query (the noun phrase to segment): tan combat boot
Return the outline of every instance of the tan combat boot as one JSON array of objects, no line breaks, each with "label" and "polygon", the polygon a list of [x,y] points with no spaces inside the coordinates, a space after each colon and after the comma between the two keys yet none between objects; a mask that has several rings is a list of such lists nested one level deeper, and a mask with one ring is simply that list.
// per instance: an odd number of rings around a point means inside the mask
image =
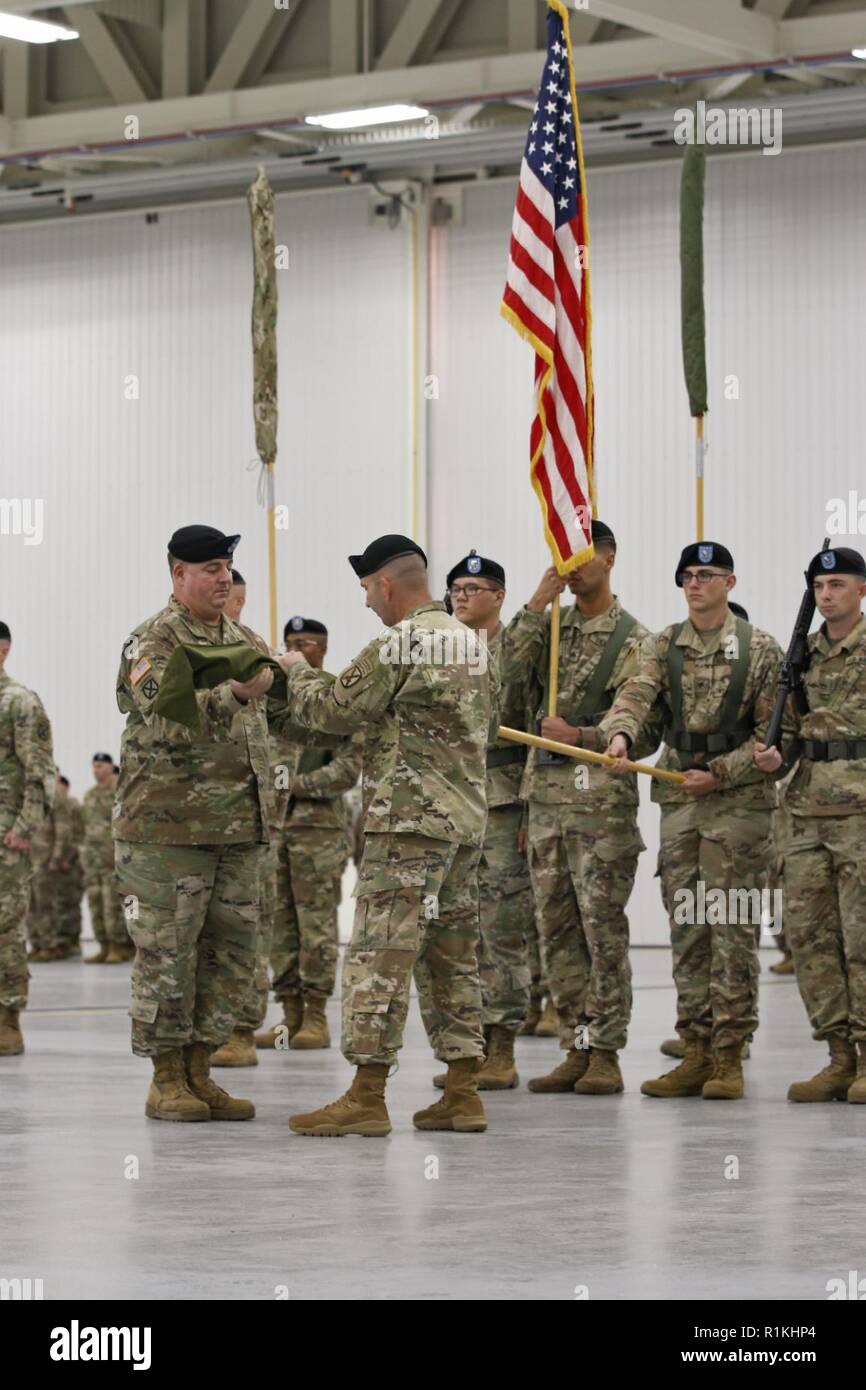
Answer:
[{"label": "tan combat boot", "polygon": [[319,1137],[343,1137],[347,1135],[358,1135],[368,1137],[386,1137],[392,1130],[384,1096],[389,1068],[387,1064],[368,1064],[358,1067],[350,1089],[337,1100],[313,1112],[290,1116],[288,1122],[291,1129],[298,1134]]},{"label": "tan combat boot", "polygon": [[255,1115],[255,1107],[251,1101],[232,1097],[212,1081],[209,1074],[211,1048],[209,1044],[197,1042],[184,1048],[184,1059],[189,1088],[193,1095],[208,1106],[211,1120],[239,1121],[252,1119]]},{"label": "tan combat boot", "polygon": [[559,1037],[560,1033],[559,1017],[552,997],[548,997],[540,1020],[535,1029],[535,1037]]},{"label": "tan combat boot", "polygon": [[664,1040],[660,1046],[660,1050],[663,1055],[673,1058],[682,1059],[685,1055],[685,1042],[681,1037]]},{"label": "tan combat boot", "polygon": [[105,963],[122,963],[128,958],[124,953],[118,943],[109,941],[104,959]]},{"label": "tan combat boot", "polygon": [[742,1067],[742,1043],[731,1046],[712,1050],[713,1071],[711,1076],[702,1089],[702,1098],[731,1100],[743,1098],[744,1092],[744,1081]]},{"label": "tan combat boot", "polygon": [[847,1101],[854,1103],[866,1103],[866,1043],[860,1042],[858,1046],[858,1053],[856,1078],[847,1093]]},{"label": "tan combat boot", "polygon": [[807,1081],[792,1084],[788,1091],[788,1101],[814,1103],[850,1099],[850,1089],[858,1074],[858,1060],[855,1048],[845,1037],[834,1036],[827,1039],[830,1056],[829,1064]]},{"label": "tan combat boot", "polygon": [[28,961],[35,962],[42,962],[50,958],[43,948],[34,948],[29,952]]},{"label": "tan combat boot", "polygon": [[254,1036],[256,1048],[262,1050],[284,1048],[301,1027],[303,1012],[303,1003],[300,995],[293,995],[282,998],[283,1022]]},{"label": "tan combat boot", "polygon": [[0,1056],[20,1055],[25,1051],[24,1042],[20,1027],[18,1011],[5,1005],[0,1005]]},{"label": "tan combat boot", "polygon": [[519,1078],[515,1063],[514,1052],[515,1034],[499,1025],[492,1025],[489,1030],[486,1052],[482,1067],[476,1077],[477,1090],[490,1090],[511,1089],[518,1086]]},{"label": "tan combat boot", "polygon": [[445,1130],[457,1132],[483,1132],[488,1128],[482,1101],[477,1093],[477,1080],[482,1064],[481,1058],[461,1058],[449,1062],[444,1094],[435,1104],[413,1114],[413,1125],[420,1130]]},{"label": "tan combat boot", "polygon": [[781,961],[774,964],[769,967],[771,972],[780,975],[795,975],[795,965],[792,957],[788,956]]},{"label": "tan combat boot", "polygon": [[146,1101],[145,1112],[149,1118],[172,1121],[207,1121],[212,1117],[208,1106],[195,1096],[190,1089],[184,1067],[183,1054],[178,1048],[153,1057],[154,1074]]},{"label": "tan combat boot", "polygon": [[576,1094],[605,1095],[620,1093],[625,1089],[616,1051],[591,1048],[589,1064],[584,1076],[575,1083],[573,1089]]},{"label": "tan combat boot", "polygon": [[589,1065],[589,1050],[571,1048],[565,1052],[562,1062],[548,1074],[532,1079],[528,1082],[528,1090],[537,1093],[573,1093],[575,1085],[585,1074]]},{"label": "tan combat boot", "polygon": [[221,1067],[249,1067],[259,1065],[254,1038],[254,1032],[252,1028],[235,1027],[226,1043],[210,1055],[210,1065]]},{"label": "tan combat boot", "polygon": [[541,1018],[542,1013],[541,1002],[541,996],[533,994],[530,997],[526,1020],[519,1031],[519,1036],[534,1036],[536,1032],[536,1028]]},{"label": "tan combat boot", "polygon": [[709,1044],[707,1039],[691,1038],[686,1040],[685,1057],[679,1066],[658,1078],[644,1082],[641,1087],[642,1094],[658,1098],[677,1098],[701,1095],[705,1084],[710,1078],[713,1068]]},{"label": "tan combat boot", "polygon": [[290,1039],[290,1048],[296,1050],[330,1049],[331,1041],[325,1011],[326,1000],[309,995],[304,1001],[304,1014],[301,1026]]},{"label": "tan combat boot", "polygon": [[134,960],[136,953],[136,949],[135,944],[131,941],[122,942],[117,944],[116,949],[120,953],[122,961],[129,961]]},{"label": "tan combat boot", "polygon": [[108,944],[103,942],[98,944],[97,951],[92,955],[84,958],[84,964],[103,963],[106,961],[108,950]]}]

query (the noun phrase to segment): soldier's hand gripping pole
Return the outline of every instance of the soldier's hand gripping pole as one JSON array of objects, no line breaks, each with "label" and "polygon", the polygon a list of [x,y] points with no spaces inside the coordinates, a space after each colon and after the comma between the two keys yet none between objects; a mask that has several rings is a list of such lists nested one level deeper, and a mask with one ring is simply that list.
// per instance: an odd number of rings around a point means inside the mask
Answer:
[{"label": "soldier's hand gripping pole", "polygon": [[[767,748],[774,747],[781,748],[781,731],[785,706],[789,695],[793,693],[801,713],[807,712],[802,680],[807,664],[807,639],[816,608],[813,587],[808,578],[808,574],[804,574],[806,589],[802,599],[787,652],[780,668],[775,703],[763,742]],[[829,538],[825,538],[822,549],[827,550],[830,544]]]},{"label": "soldier's hand gripping pole", "polygon": [[[499,737],[526,744],[533,747],[542,748],[580,761],[584,761],[608,768],[617,766],[618,760],[606,754],[602,754],[586,749],[565,744],[504,726],[500,726],[498,730]],[[685,775],[678,772],[662,770],[648,764],[626,761],[627,770],[652,776],[661,781],[680,784],[686,780]]]}]

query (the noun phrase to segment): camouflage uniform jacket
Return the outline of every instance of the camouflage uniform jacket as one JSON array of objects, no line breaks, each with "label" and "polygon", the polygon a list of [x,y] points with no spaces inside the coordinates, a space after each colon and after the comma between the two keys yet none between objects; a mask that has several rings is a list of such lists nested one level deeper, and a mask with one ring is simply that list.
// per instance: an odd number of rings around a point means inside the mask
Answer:
[{"label": "camouflage uniform jacket", "polygon": [[82,811],[80,803],[68,794],[65,798],[61,796],[55,798],[54,811],[55,834],[50,863],[51,868],[59,868],[61,864],[75,865],[79,860],[79,847],[83,836]]},{"label": "camouflage uniform jacket", "polygon": [[114,844],[112,836],[112,814],[115,796],[114,788],[110,785],[102,786],[97,784],[87,790],[84,797],[82,810],[83,822],[83,839],[81,847],[81,861],[86,874],[91,877],[107,874],[114,870]]},{"label": "camouflage uniform jacket", "polygon": [[[521,790],[525,800],[550,805],[567,805],[594,817],[637,810],[639,799],[636,773],[615,777],[606,769],[570,759],[564,764],[539,764],[533,750],[527,761]],[[574,726],[602,653],[624,610],[616,597],[606,613],[584,618],[576,604],[563,608],[560,619],[559,690],[557,714]],[[523,607],[509,625],[512,661],[519,667],[531,666],[546,691],[550,658],[550,612],[536,613]],[[640,644],[649,632],[638,622],[625,640],[606,687],[607,693],[617,691],[636,670]],[[662,720],[661,709],[650,701],[634,757],[648,757],[658,745]],[[581,747],[603,753],[608,741],[595,725],[581,727]],[[575,777],[577,768],[584,771],[583,786]],[[543,706],[539,712],[539,719],[547,712]]]},{"label": "camouflage uniform jacket", "polygon": [[151,712],[167,660],[177,644],[221,645],[247,641],[269,656],[268,643],[223,615],[214,626],[204,624],[173,596],[165,608],[136,628],[125,644],[117,679],[117,704],[128,717],[121,745],[121,771],[117,787],[113,829],[114,839],[137,842],[194,845],[267,842],[274,817],[268,727],[281,729],[288,717],[285,703],[279,695],[242,703],[236,700],[227,682],[196,694],[201,728],[196,732]]},{"label": "camouflage uniform jacket", "polygon": [[54,800],[55,776],[51,727],[39,697],[15,681],[4,672],[0,672],[0,836],[11,830],[23,838],[32,836],[49,812]]},{"label": "camouflage uniform jacket", "polygon": [[498,676],[486,661],[469,661],[458,657],[467,640],[476,636],[445,611],[444,603],[430,600],[416,607],[402,622],[371,641],[334,682],[301,663],[290,668],[287,684],[292,718],[310,727],[342,732],[365,730],[363,762],[365,819],[363,833],[404,833],[481,847],[486,821],[486,753],[490,724],[498,715]]},{"label": "camouflage uniform jacket", "polygon": [[491,723],[488,740],[486,787],[488,809],[521,802],[520,789],[527,758],[527,747],[497,736],[499,724],[521,730],[526,728],[527,712],[529,701],[527,671],[517,661],[509,660],[506,655],[511,639],[506,628],[502,624],[493,635],[487,637],[488,658],[491,668],[495,667],[501,686],[499,717]]},{"label": "camouflage uniform jacket", "polygon": [[321,828],[346,830],[346,810],[342,794],[355,786],[361,773],[363,756],[363,734],[359,731],[344,740],[341,747],[333,752],[313,745],[303,750],[296,776],[292,785],[292,796],[290,804],[290,821],[292,828]]},{"label": "camouflage uniform jacket", "polygon": [[[866,617],[862,616],[848,636],[833,643],[827,636],[823,626],[807,638],[811,662],[803,680],[810,712],[802,716],[794,709],[793,714],[798,737],[828,742],[832,740],[866,740]],[[796,815],[816,816],[866,814],[866,759],[814,761],[804,757],[800,761],[787,792],[786,803],[788,811]]]},{"label": "camouflage uniform jacket", "polygon": [[[773,636],[753,627],[744,689],[737,721],[750,724],[753,732],[740,746],[718,755],[690,754],[691,762],[716,776],[719,791],[734,792],[748,805],[776,805],[775,778],[761,772],[753,761],[754,744],[762,739],[772,711],[782,653]],[[736,617],[729,611],[720,630],[705,639],[687,620],[677,641],[683,649],[682,688],[682,717],[684,727],[693,733],[717,732],[721,706],[731,678],[733,641],[736,637]],[[667,652],[680,624],[674,624],[646,638],[640,649],[638,669],[621,689],[600,728],[605,741],[622,732],[634,743],[648,711],[659,697],[669,709],[670,693]],[[678,786],[653,780],[651,798],[661,804],[690,802],[695,799]],[[679,752],[666,746],[656,766],[667,770],[682,771]]]}]

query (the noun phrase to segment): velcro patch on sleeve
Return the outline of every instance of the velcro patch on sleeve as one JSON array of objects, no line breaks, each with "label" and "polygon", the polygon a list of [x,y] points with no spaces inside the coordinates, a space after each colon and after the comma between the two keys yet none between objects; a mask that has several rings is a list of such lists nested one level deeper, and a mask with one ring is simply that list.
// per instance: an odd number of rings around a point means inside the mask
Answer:
[{"label": "velcro patch on sleeve", "polygon": [[130,672],[130,681],[132,686],[136,687],[139,683],[152,669],[152,663],[148,658],[142,657],[132,668]]}]

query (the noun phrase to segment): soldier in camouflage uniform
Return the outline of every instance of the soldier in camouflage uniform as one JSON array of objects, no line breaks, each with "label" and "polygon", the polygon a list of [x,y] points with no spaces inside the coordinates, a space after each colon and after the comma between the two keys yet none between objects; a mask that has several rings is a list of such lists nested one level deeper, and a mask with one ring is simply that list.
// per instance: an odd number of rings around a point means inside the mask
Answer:
[{"label": "soldier in camouflage uniform", "polygon": [[289,1120],[296,1133],[319,1135],[387,1135],[391,1127],[384,1096],[387,1075],[402,1043],[413,967],[424,1018],[435,1055],[448,1063],[448,1081],[441,1101],[412,1117],[416,1128],[470,1131],[487,1128],[475,1081],[484,1044],[477,960],[478,916],[477,873],[486,817],[485,762],[488,732],[498,693],[498,682],[476,637],[430,597],[424,553],[407,537],[386,535],[349,560],[366,593],[367,603],[388,626],[333,682],[311,669],[297,651],[283,656],[292,716],[300,723],[337,732],[364,730],[365,847],[358,883],[353,935],[342,970],[343,1053],[358,1068],[349,1092],[330,1106]]},{"label": "soldier in camouflage uniform", "polygon": [[53,892],[56,929],[60,949],[64,957],[80,955],[82,874],[79,849],[83,834],[82,807],[75,797],[70,796],[68,779],[61,775],[58,779],[55,800],[55,842],[49,869],[54,878]]},{"label": "soldier in camouflage uniform", "polygon": [[29,980],[25,939],[28,887],[31,871],[29,852],[31,839],[50,809],[54,796],[55,775],[50,724],[39,697],[11,678],[4,669],[12,643],[8,626],[0,621],[0,1056],[20,1054],[25,1049],[19,1021],[20,1011],[26,1007]]},{"label": "soldier in camouflage uniform", "polygon": [[53,853],[55,837],[55,804],[59,775],[55,769],[53,776],[53,793],[51,805],[30,840],[29,858],[31,871],[27,915],[27,934],[30,945],[30,961],[46,962],[64,958],[65,953],[60,943],[56,927],[55,894],[55,876],[48,870]]},{"label": "soldier in camouflage uniform", "polygon": [[[202,525],[177,531],[168,544],[173,593],[166,608],[134,630],[124,647],[117,682],[118,706],[127,717],[113,829],[119,885],[127,900],[129,929],[137,949],[132,979],[132,1043],[134,1054],[153,1057],[154,1075],[145,1110],[151,1118],[171,1120],[246,1120],[256,1113],[250,1101],[233,1099],[209,1078],[210,1053],[228,1039],[253,975],[260,904],[261,857],[272,815],[268,752],[268,725],[279,727],[286,718],[285,695],[265,698],[274,680],[269,666],[245,681],[230,680],[195,694],[200,728],[193,730],[155,714],[154,706],[168,659],[178,645],[250,644],[242,631],[222,611],[231,587],[231,558],[238,539]],[[262,656],[269,657],[267,644],[259,639]]]},{"label": "soldier in camouflage uniform", "polygon": [[242,612],[245,606],[247,593],[246,582],[239,570],[233,568],[231,572],[232,584],[231,592],[224,609],[224,614],[235,622],[244,631],[248,633],[252,630],[247,628],[240,621]]},{"label": "soldier in camouflage uniform", "polygon": [[[539,752],[529,755],[521,791],[529,804],[529,860],[547,974],[560,1020],[560,1045],[566,1056],[550,1074],[529,1081],[530,1091],[612,1095],[624,1089],[617,1053],[625,1046],[632,1002],[627,906],[643,844],[637,825],[638,793],[635,774],[623,783],[604,770]],[[546,697],[540,712],[542,735],[557,741],[598,751],[600,739],[596,726],[616,691],[636,668],[638,647],[647,630],[626,612],[610,588],[617,547],[612,530],[602,521],[592,521],[596,557],[562,579],[554,569],[548,570],[535,594],[509,625],[510,657],[518,670],[531,667],[547,687],[550,657],[548,603],[568,585],[576,603],[562,613],[559,662],[559,714],[548,717]],[[648,733],[641,747],[648,754],[655,745],[656,735]]]},{"label": "soldier in camouflage uniform", "polygon": [[[795,707],[790,713],[798,739],[799,762],[787,789],[784,845],[784,916],[798,984],[815,1039],[828,1043],[830,1063],[812,1079],[791,1085],[787,1098],[799,1102],[825,1102],[837,1099],[866,1104],[866,746],[866,621],[860,608],[866,592],[866,562],[860,552],[842,547],[818,553],[807,570],[823,624],[808,637],[808,668],[804,677],[805,713]],[[754,761],[763,772],[774,773],[793,760],[787,750],[758,746]]]},{"label": "soldier in camouflage uniform", "polygon": [[[686,546],[675,573],[676,584],[685,589],[689,618],[648,638],[641,647],[639,667],[619,692],[601,727],[611,754],[623,760],[654,703],[661,697],[669,714],[659,768],[685,772],[686,781],[678,785],[653,781],[652,799],[661,805],[661,844],[658,867],[664,904],[670,918],[674,975],[678,996],[677,1032],[686,1042],[685,1058],[675,1070],[642,1085],[643,1094],[663,1098],[701,1095],[708,1099],[736,1099],[743,1095],[741,1048],[757,1027],[758,963],[756,937],[770,851],[770,820],[775,797],[772,780],[755,768],[752,752],[772,713],[781,651],[773,638],[729,612],[727,598],[736,581],[731,553],[716,542]],[[716,895],[726,899],[720,921]]]},{"label": "soldier in camouflage uniform", "polygon": [[[510,682],[503,682],[503,648],[508,640],[499,616],[505,595],[505,571],[498,562],[480,556],[474,550],[449,571],[447,582],[455,617],[486,639],[488,660],[497,669],[502,687],[500,715],[489,731],[486,790],[488,815],[478,875],[480,914],[479,969],[483,999],[482,1017],[486,1048],[484,1067],[477,1077],[478,1089],[511,1089],[519,1084],[514,1055],[515,1039],[527,1018],[531,980],[526,937],[534,928],[534,903],[525,850],[518,847],[525,806],[518,795],[526,757],[526,747],[498,738],[498,723],[523,729],[526,709],[526,672],[513,672]],[[443,1089],[448,1076],[444,1073],[434,1077],[434,1084]]]},{"label": "soldier in camouflage uniform", "polygon": [[[257,1064],[256,1050],[288,1046],[301,1049],[331,1046],[324,1007],[334,988],[338,947],[337,918],[342,873],[349,855],[342,790],[356,783],[361,763],[360,740],[321,735],[304,743],[274,735],[271,739],[271,771],[276,810],[263,875],[263,912],[258,944],[255,979],[228,1044],[212,1056],[212,1065],[248,1066]],[[283,634],[286,650],[301,650],[315,670],[321,668],[327,646],[327,631],[320,622],[296,616],[287,623]],[[267,1013],[269,963],[272,970],[274,995],[283,1007],[283,1023],[255,1036]]]},{"label": "soldier in camouflage uniform", "polygon": [[115,797],[116,779],[112,757],[106,753],[98,753],[93,756],[92,765],[95,785],[86,792],[83,804],[84,835],[81,856],[91,921],[98,950],[85,959],[85,963],[116,963],[132,958],[136,951],[129,939],[115,867],[114,843],[112,835],[112,816]]}]

